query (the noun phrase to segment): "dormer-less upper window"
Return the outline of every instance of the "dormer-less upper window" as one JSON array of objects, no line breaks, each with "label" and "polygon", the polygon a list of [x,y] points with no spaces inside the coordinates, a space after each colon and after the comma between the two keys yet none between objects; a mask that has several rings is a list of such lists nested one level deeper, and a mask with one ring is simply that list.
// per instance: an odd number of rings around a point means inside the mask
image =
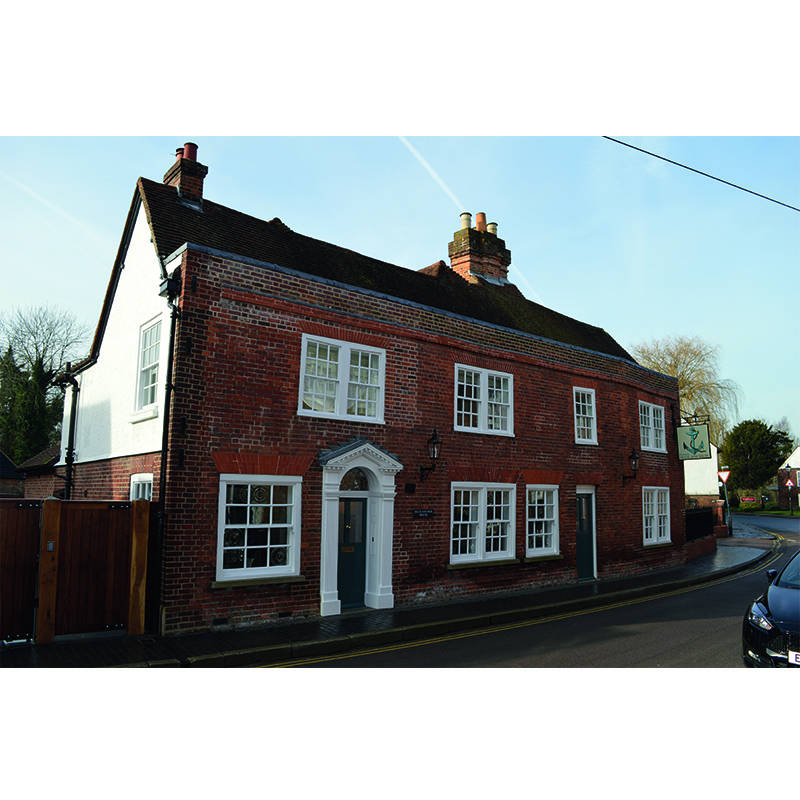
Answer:
[{"label": "dormer-less upper window", "polygon": [[385,350],[334,340],[304,335],[298,413],[304,415],[327,417],[357,421],[384,423]]},{"label": "dormer-less upper window", "polygon": [[454,429],[462,431],[513,436],[513,378],[511,374],[490,371],[456,364],[455,372]]},{"label": "dormer-less upper window", "polygon": [[664,407],[640,401],[639,406],[640,428],[640,442],[642,450],[651,450],[661,452],[666,452],[664,424]]},{"label": "dormer-less upper window", "polygon": [[137,409],[142,409],[155,404],[157,400],[157,392],[159,368],[159,359],[161,339],[161,321],[143,328],[140,339],[139,378],[138,383]]},{"label": "dormer-less upper window", "polygon": [[597,444],[597,427],[595,397],[595,393],[593,389],[580,388],[574,387],[574,416],[575,438],[576,443]]}]

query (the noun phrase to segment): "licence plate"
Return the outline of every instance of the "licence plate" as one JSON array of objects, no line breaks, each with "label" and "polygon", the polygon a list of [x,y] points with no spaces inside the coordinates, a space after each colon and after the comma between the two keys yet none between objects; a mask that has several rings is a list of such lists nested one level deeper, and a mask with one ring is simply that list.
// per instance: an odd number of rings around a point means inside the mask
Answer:
[{"label": "licence plate", "polygon": [[788,653],[788,663],[796,666],[800,666],[800,652],[795,652],[790,650]]}]

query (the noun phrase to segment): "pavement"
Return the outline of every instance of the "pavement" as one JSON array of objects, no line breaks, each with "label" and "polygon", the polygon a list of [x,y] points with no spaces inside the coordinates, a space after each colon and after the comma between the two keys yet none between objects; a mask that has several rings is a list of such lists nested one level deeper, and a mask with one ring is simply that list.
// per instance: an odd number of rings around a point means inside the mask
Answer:
[{"label": "pavement", "polygon": [[285,663],[293,660],[392,643],[432,638],[473,628],[494,626],[604,605],[710,581],[748,569],[767,559],[779,546],[779,540],[767,532],[736,519],[734,537],[718,540],[718,550],[681,566],[618,579],[583,582],[574,585],[386,610],[359,610],[332,617],[273,623],[258,627],[163,637],[154,635],[131,637],[119,632],[60,637],[50,646],[25,643],[0,644],[0,668],[229,667]]}]

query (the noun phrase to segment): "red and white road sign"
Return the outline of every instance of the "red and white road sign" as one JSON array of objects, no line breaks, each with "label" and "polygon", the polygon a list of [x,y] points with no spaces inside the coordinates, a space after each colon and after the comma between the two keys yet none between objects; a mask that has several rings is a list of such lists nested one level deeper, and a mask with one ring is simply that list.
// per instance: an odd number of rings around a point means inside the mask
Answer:
[{"label": "red and white road sign", "polygon": [[730,475],[730,471],[722,471],[718,472],[719,479],[721,479],[723,483],[726,483],[728,478]]},{"label": "red and white road sign", "polygon": [[794,487],[794,483],[793,483],[790,478],[786,483],[786,487],[790,489]]}]

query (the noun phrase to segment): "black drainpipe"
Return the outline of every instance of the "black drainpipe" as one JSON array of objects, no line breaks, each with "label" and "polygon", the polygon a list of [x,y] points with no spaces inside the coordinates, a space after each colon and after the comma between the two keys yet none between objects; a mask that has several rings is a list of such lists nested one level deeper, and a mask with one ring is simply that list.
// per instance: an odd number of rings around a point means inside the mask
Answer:
[{"label": "black drainpipe", "polygon": [[166,506],[167,474],[167,467],[169,448],[169,430],[171,414],[171,399],[173,391],[173,367],[177,321],[180,316],[176,302],[180,292],[180,268],[173,272],[172,277],[166,277],[165,271],[159,295],[166,298],[171,311],[171,319],[168,351],[162,435],[158,504],[158,524],[153,559],[148,561],[157,572],[158,578],[148,583],[151,588],[148,605],[148,629],[161,635],[161,606],[163,574],[163,547],[167,518]]},{"label": "black drainpipe", "polygon": [[67,362],[66,366],[65,375],[58,381],[63,384],[69,383],[72,388],[71,398],[70,417],[67,448],[65,459],[66,468],[65,473],[64,500],[70,500],[72,491],[74,470],[75,450],[75,432],[78,396],[80,389],[79,385],[74,375],[70,373],[71,369],[71,363]]}]

